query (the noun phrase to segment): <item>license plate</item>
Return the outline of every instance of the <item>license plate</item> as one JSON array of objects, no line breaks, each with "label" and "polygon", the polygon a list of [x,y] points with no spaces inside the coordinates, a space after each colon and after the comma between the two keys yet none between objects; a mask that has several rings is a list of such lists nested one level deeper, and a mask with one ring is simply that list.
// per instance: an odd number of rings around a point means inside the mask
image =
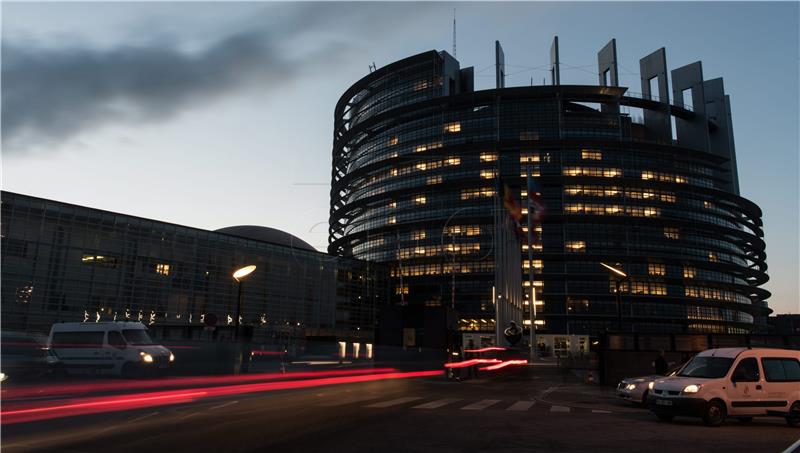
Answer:
[{"label": "license plate", "polygon": [[656,404],[658,405],[667,406],[672,406],[673,404],[673,402],[668,400],[656,400]]}]

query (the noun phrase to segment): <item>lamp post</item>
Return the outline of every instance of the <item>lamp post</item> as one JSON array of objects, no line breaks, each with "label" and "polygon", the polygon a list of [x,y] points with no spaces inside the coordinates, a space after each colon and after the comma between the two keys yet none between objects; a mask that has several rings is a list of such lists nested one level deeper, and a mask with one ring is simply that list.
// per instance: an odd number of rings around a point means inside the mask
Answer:
[{"label": "lamp post", "polygon": [[256,265],[248,265],[236,270],[232,275],[238,284],[238,289],[237,306],[235,322],[235,332],[234,337],[236,341],[238,341],[240,328],[240,319],[242,303],[242,280],[249,276],[256,269]]},{"label": "lamp post", "polygon": [[617,268],[601,262],[600,264],[607,269],[612,272],[615,279],[616,300],[617,310],[617,327],[620,332],[623,332],[622,325],[621,297],[620,287],[622,282],[628,278],[627,274],[621,270]]}]

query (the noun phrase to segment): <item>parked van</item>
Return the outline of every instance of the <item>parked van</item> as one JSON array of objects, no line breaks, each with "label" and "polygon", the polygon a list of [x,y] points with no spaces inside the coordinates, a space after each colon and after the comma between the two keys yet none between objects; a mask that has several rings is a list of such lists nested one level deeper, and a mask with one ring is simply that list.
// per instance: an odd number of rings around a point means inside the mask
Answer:
[{"label": "parked van", "polygon": [[147,328],[141,322],[113,322],[83,323],[72,322],[53,324],[48,340],[48,347],[59,360],[57,371],[70,374],[97,374],[120,375],[127,377],[135,377],[165,371],[174,360],[174,355],[167,348],[153,343],[147,332]]},{"label": "parked van", "polygon": [[700,416],[707,425],[714,426],[722,424],[728,416],[734,417],[743,422],[749,422],[756,416],[784,416],[790,426],[800,426],[800,351],[777,349],[722,348],[704,351],[695,356],[673,376],[655,380],[651,385],[649,403],[652,411],[662,420],[668,421],[677,416]]}]

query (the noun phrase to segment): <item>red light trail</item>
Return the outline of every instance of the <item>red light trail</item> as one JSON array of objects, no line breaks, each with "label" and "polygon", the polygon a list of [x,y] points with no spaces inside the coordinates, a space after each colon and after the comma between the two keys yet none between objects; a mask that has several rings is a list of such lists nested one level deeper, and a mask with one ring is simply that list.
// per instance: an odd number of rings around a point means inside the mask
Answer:
[{"label": "red light trail", "polygon": [[429,371],[403,372],[387,372],[298,380],[254,383],[156,392],[65,400],[60,401],[58,405],[35,403],[13,405],[13,409],[0,412],[0,424],[13,424],[95,413],[112,412],[171,404],[186,403],[206,398],[281,390],[297,389],[321,386],[367,382],[382,380],[434,376],[442,374],[438,369]]}]

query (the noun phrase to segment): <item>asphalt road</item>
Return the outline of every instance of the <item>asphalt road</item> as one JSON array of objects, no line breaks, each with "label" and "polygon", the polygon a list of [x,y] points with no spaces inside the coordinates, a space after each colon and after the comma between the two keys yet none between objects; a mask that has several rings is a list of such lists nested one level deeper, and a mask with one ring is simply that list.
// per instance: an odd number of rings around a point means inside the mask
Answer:
[{"label": "asphalt road", "polygon": [[[428,378],[369,382],[216,398],[193,403],[122,412],[90,415],[2,426],[2,452],[44,451],[63,452],[304,452],[551,452],[782,452],[800,438],[800,430],[787,427],[783,419],[760,419],[746,425],[733,420],[718,428],[709,428],[692,419],[678,419],[671,423],[658,422],[648,411],[612,401],[599,405],[562,405],[551,400],[558,382],[524,379],[484,380],[455,383]],[[582,398],[591,404],[591,392]]]}]

